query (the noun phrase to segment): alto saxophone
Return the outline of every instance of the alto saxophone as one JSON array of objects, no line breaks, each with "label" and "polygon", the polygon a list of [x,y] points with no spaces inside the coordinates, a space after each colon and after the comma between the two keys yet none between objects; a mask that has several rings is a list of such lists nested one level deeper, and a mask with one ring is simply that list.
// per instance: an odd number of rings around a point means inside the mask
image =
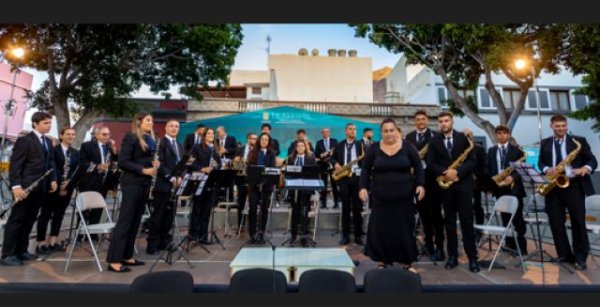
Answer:
[{"label": "alto saxophone", "polygon": [[357,163],[365,157],[365,153],[363,148],[363,151],[361,155],[355,159],[351,161],[345,165],[342,166],[341,169],[333,171],[332,176],[333,180],[338,181],[343,178],[346,177],[350,177],[352,174],[352,166]]},{"label": "alto saxophone", "polygon": [[[474,147],[473,141],[468,137],[467,138],[469,144],[468,148],[449,166],[447,170],[456,169],[464,162]],[[443,189],[447,189],[455,182],[446,180],[444,176],[442,175],[441,175],[436,178],[436,180],[439,186]]]},{"label": "alto saxophone", "polygon": [[429,143],[428,143],[426,144],[425,145],[425,146],[421,148],[422,149],[418,151],[419,156],[421,160],[424,160],[426,155],[428,151],[428,149]]},{"label": "alto saxophone", "polygon": [[563,189],[568,187],[570,183],[569,178],[565,174],[565,170],[568,165],[574,160],[581,150],[582,145],[575,138],[571,138],[577,147],[569,153],[567,157],[563,160],[555,167],[556,175],[552,176],[550,175],[546,175],[545,178],[548,182],[548,183],[539,184],[536,188],[536,192],[543,196],[547,194],[556,186]]},{"label": "alto saxophone", "polygon": [[[509,166],[508,166],[495,176],[492,176],[492,180],[496,183],[497,186],[501,188],[506,186],[507,185],[504,180],[507,177],[514,171],[513,167]],[[523,156],[516,161],[517,163],[521,163],[522,162],[526,159],[527,155],[525,151],[523,151],[523,149],[519,147],[519,149],[523,152]],[[510,186],[511,190],[514,186],[514,181],[513,181]]]}]

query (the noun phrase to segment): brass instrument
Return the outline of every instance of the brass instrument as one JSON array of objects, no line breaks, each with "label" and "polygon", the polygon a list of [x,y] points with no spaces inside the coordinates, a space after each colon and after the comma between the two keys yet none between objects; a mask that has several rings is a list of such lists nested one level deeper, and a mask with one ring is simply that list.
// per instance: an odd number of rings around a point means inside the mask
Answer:
[{"label": "brass instrument", "polygon": [[355,159],[351,161],[345,165],[342,166],[341,169],[333,171],[332,176],[333,180],[338,181],[343,178],[346,177],[351,177],[352,173],[352,166],[357,163],[365,157],[365,153],[363,148],[363,151],[361,155]]},{"label": "brass instrument", "polygon": [[238,171],[236,175],[239,176],[245,176],[247,175],[246,171],[247,167],[247,160],[243,158],[239,157],[239,159],[237,158],[232,161],[232,165],[231,168],[232,170],[236,170]]},{"label": "brass instrument", "polygon": [[[151,185],[149,191],[149,195],[148,200],[153,200],[154,198],[153,191],[154,191],[157,179],[158,170],[157,169],[153,177],[152,178]],[[157,161],[159,160],[160,140],[157,140],[157,143],[153,159],[153,161]]]},{"label": "brass instrument", "polygon": [[288,163],[288,158],[291,156],[289,155],[283,159],[281,167],[281,172],[278,187],[279,189],[283,189],[285,186],[285,170]]},{"label": "brass instrument", "polygon": [[[495,176],[492,176],[492,180],[496,183],[497,186],[501,188],[506,186],[505,179],[507,177],[514,171],[513,167],[509,166],[508,166]],[[523,151],[523,149],[519,147],[519,149],[523,152],[523,156],[516,161],[517,163],[521,163],[522,162],[526,159],[527,155],[525,151]],[[513,189],[514,185],[514,181],[510,184],[510,189]]]},{"label": "brass instrument", "polygon": [[[469,154],[472,150],[474,147],[473,141],[467,136],[467,141],[468,139],[469,144],[468,148],[454,161],[452,163],[448,168],[447,170],[456,169],[466,160]],[[447,189],[455,182],[451,181],[447,181],[443,175],[441,175],[436,178],[436,181],[441,188],[443,189]]]},{"label": "brass instrument", "polygon": [[546,175],[545,178],[549,183],[539,184],[536,188],[536,192],[543,196],[547,194],[556,186],[563,189],[568,187],[570,183],[569,178],[565,174],[565,170],[568,165],[574,160],[581,150],[582,146],[575,138],[571,138],[577,147],[567,155],[567,157],[560,162],[555,168],[558,174],[554,176]]},{"label": "brass instrument", "polygon": [[428,149],[429,143],[425,144],[421,149],[421,150],[418,151],[419,156],[421,160],[424,160],[426,155],[428,151]]}]

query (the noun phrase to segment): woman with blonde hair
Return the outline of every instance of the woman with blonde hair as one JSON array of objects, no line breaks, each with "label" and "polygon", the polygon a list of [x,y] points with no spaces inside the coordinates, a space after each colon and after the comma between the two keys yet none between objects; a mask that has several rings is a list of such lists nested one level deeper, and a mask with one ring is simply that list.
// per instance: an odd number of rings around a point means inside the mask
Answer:
[{"label": "woman with blonde hair", "polygon": [[118,218],[113,233],[107,256],[108,270],[115,272],[131,272],[130,266],[144,265],[146,263],[133,258],[134,244],[148,197],[152,178],[161,164],[153,159],[157,146],[153,130],[153,119],[151,114],[145,113],[139,113],[134,116],[131,132],[126,134],[122,142],[120,153],[118,157],[118,165],[122,172],[121,178],[122,200]]}]

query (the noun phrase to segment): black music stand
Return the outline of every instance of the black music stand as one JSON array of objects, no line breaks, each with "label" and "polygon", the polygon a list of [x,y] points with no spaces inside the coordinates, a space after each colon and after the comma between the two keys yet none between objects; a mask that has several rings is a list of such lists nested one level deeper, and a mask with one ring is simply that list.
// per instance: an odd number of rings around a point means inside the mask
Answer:
[{"label": "black music stand", "polygon": [[[537,201],[535,196],[536,192],[536,184],[543,184],[548,182],[545,177],[540,174],[532,165],[522,162],[519,163],[515,162],[510,162],[510,166],[522,177],[523,181],[531,183],[535,218],[536,222],[537,238],[538,243],[535,251],[522,260],[525,261],[530,259],[533,261],[540,262],[541,264],[543,274],[545,273],[544,266],[544,262],[551,262],[559,264],[562,267],[569,272],[573,274],[574,272],[571,270],[556,258],[552,257],[549,253],[544,250],[542,244],[542,235],[540,229],[540,223],[538,213]],[[533,259],[531,258],[538,256],[540,259]],[[543,259],[545,254],[548,260]]]},{"label": "black music stand", "polygon": [[[265,191],[264,186],[273,186],[278,185],[281,173],[281,169],[276,167],[267,167],[263,166],[249,165],[247,168],[247,179],[248,185],[257,185],[260,190],[260,202],[263,202]],[[258,229],[254,236],[243,245],[253,242],[259,242],[263,239],[270,244],[274,252],[275,247],[269,239],[264,235],[264,231],[262,229],[262,215],[266,213],[260,210],[260,214],[257,215],[257,219]],[[269,204],[269,209],[272,215],[272,204]]]},{"label": "black music stand", "polygon": [[216,242],[220,245],[223,250],[226,250],[222,242],[214,230],[214,218],[215,208],[217,207],[218,199],[218,195],[220,187],[228,187],[234,181],[238,171],[230,169],[220,170],[214,169],[209,173],[208,178],[205,184],[204,188],[207,189],[209,188],[212,189],[212,198],[210,222],[211,226],[209,231],[199,241],[208,240],[209,236],[210,236],[209,242],[212,243]]},{"label": "black music stand", "polygon": [[[175,238],[174,233],[179,230],[175,228],[175,222],[177,207],[177,199],[180,197],[189,197],[189,202],[201,183],[201,178],[200,174],[186,174],[183,178],[181,185],[177,189],[173,189],[171,198],[169,202],[175,205],[172,216],[172,225],[171,229],[172,237]],[[167,264],[171,265],[182,258],[186,261],[190,268],[194,268],[187,257],[184,256],[182,246],[185,244],[189,244],[192,238],[189,234],[179,242],[172,240],[166,248],[161,253],[154,262],[152,266],[150,267],[149,272],[151,272],[160,260],[164,260]],[[178,254],[178,258],[174,260],[173,255],[176,251]],[[209,253],[208,249],[201,245],[202,248]]]},{"label": "black music stand", "polygon": [[[300,242],[303,247],[315,247],[317,243],[308,235],[308,213],[310,206],[306,204],[306,191],[312,191],[325,189],[323,180],[319,179],[320,166],[314,165],[308,166],[287,166],[285,185],[286,189],[295,191],[294,199],[298,202],[298,192],[300,192],[301,220],[302,227],[299,239]],[[291,236],[280,245],[284,245],[292,240]]]}]

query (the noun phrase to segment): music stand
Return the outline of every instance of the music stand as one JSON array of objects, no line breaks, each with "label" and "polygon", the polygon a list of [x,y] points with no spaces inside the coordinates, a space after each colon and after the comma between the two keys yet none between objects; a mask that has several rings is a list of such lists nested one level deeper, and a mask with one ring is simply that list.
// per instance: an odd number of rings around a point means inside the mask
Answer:
[{"label": "music stand", "polygon": [[[182,246],[189,243],[192,238],[189,234],[179,242],[176,242],[174,232],[179,230],[175,228],[175,222],[177,207],[177,199],[181,197],[189,197],[189,201],[191,200],[191,196],[197,190],[202,178],[200,174],[186,174],[183,178],[181,185],[177,189],[173,189],[170,201],[169,202],[174,204],[174,208],[172,216],[172,221],[171,234],[173,239],[161,254],[159,255],[150,268],[149,272],[152,272],[153,269],[160,260],[164,260],[167,264],[171,265],[181,258],[183,258],[192,269],[193,267],[188,258],[184,257]],[[174,260],[173,254],[178,251],[178,258]],[[200,246],[206,251],[210,253],[204,246]]]},{"label": "music stand", "polygon": [[[265,186],[276,186],[279,182],[281,173],[281,169],[277,167],[269,167],[253,165],[247,165],[247,179],[248,185],[256,185],[260,190],[260,202],[262,202],[265,197]],[[260,210],[260,214],[257,215],[257,219],[258,229],[254,236],[243,245],[253,242],[257,242],[257,239],[263,239],[270,244],[274,251],[275,247],[269,239],[265,237],[264,232],[262,229],[262,215],[266,213]],[[273,205],[269,204],[270,209],[272,214]]]},{"label": "music stand", "polygon": [[238,171],[236,170],[228,169],[220,170],[214,169],[209,173],[208,178],[205,184],[205,188],[207,187],[212,189],[212,204],[210,222],[211,226],[209,231],[199,240],[208,240],[210,234],[210,241],[208,242],[214,243],[215,240],[225,251],[225,248],[222,242],[214,230],[214,216],[216,205],[218,202],[218,196],[219,190],[221,186],[228,186],[234,181]]},{"label": "music stand", "polygon": [[[531,183],[535,218],[536,222],[537,238],[538,243],[535,251],[525,258],[524,257],[523,262],[539,255],[539,259],[533,259],[533,261],[540,262],[542,269],[542,274],[544,274],[544,262],[551,262],[557,263],[569,272],[572,273],[574,272],[571,270],[555,257],[551,256],[548,252],[543,249],[542,242],[542,237],[538,212],[537,202],[535,196],[536,192],[535,188],[537,184],[543,184],[548,182],[545,177],[540,174],[532,165],[524,162],[510,162],[510,166],[522,177],[523,182]],[[545,254],[547,257],[548,261],[543,258]],[[521,262],[519,265],[523,265]]]},{"label": "music stand", "polygon": [[[302,228],[299,240],[303,247],[315,247],[316,243],[308,234],[307,227],[308,229],[308,213],[310,205],[306,206],[306,191],[312,191],[325,189],[323,180],[319,179],[320,166],[314,165],[307,166],[287,166],[285,185],[286,189],[295,191],[294,199],[298,202],[298,192],[300,192],[300,199],[301,213],[300,215]],[[291,241],[293,237],[289,236],[281,245],[283,245]]]}]

